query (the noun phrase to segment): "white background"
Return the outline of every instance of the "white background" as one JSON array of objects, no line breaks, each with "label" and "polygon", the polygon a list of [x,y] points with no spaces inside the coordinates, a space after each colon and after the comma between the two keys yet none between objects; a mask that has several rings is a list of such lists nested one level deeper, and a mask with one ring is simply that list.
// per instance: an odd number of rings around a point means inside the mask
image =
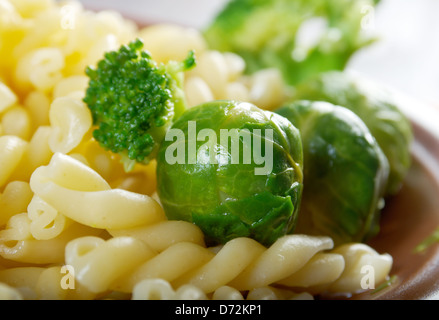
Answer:
[{"label": "white background", "polygon": [[[404,108],[407,113],[421,121],[439,136],[439,0],[382,0],[374,13],[373,26],[373,31],[380,36],[380,41],[356,54],[349,64],[348,69],[356,71],[397,90],[408,96]],[[85,6],[92,9],[116,9],[128,17],[137,21],[158,22],[174,22],[202,29],[227,0],[82,0]]]}]

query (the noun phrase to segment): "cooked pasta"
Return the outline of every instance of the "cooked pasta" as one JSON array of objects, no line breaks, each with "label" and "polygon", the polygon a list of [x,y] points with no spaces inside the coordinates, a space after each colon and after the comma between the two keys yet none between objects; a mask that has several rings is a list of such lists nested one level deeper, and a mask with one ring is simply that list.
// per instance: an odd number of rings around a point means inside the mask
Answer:
[{"label": "cooked pasta", "polygon": [[199,31],[179,26],[164,24],[140,28],[117,13],[109,11],[93,12],[85,10],[78,1],[56,2],[52,0],[0,0],[0,144],[0,299],[208,299],[227,300],[260,299],[312,299],[315,294],[347,292],[351,293],[364,290],[364,266],[371,266],[375,272],[366,284],[378,284],[388,276],[392,263],[390,255],[380,254],[364,244],[351,244],[335,248],[331,238],[292,234],[279,239],[268,248],[249,238],[237,238],[217,247],[207,247],[202,231],[191,222],[167,220],[156,194],[155,161],[144,166],[136,165],[131,173],[125,172],[119,156],[102,149],[93,137],[92,115],[82,99],[89,82],[84,71],[86,66],[95,64],[106,51],[113,50],[137,37],[144,39],[146,48],[157,61],[183,60],[189,50],[195,49],[198,65],[185,75],[184,88],[189,107],[216,99],[233,99],[249,101],[267,109],[273,109],[287,98],[281,76],[276,70],[263,70],[251,76],[244,75],[245,63],[239,55],[210,50]]},{"label": "cooked pasta", "polygon": [[58,48],[51,48],[39,48],[26,54],[18,63],[15,76],[17,82],[23,87],[30,87],[45,92],[53,89],[54,85],[62,79],[62,74],[61,72],[65,65],[65,60],[62,51]]},{"label": "cooked pasta", "polygon": [[13,215],[19,214],[26,211],[27,207],[31,200],[33,196],[33,194],[28,183],[23,181],[13,181],[8,183],[0,196],[0,226],[4,226]]},{"label": "cooked pasta", "polygon": [[135,227],[165,219],[164,212],[157,202],[148,196],[120,189],[112,189],[105,180],[89,167],[79,161],[61,153],[56,153],[48,166],[42,166],[36,169],[31,178],[30,185],[33,192],[70,219],[91,227],[105,229],[122,229]]},{"label": "cooked pasta", "polygon": [[74,224],[67,228],[62,233],[55,237],[47,240],[39,240],[31,237],[30,230],[30,224],[31,222],[26,213],[22,213],[12,217],[6,229],[1,231],[0,240],[0,256],[6,259],[13,261],[34,264],[63,263],[65,255],[65,247],[71,240],[88,235],[99,235],[100,231],[80,224]]},{"label": "cooked pasta", "polygon": [[3,115],[1,122],[4,135],[13,135],[21,138],[24,140],[28,140],[30,135],[31,129],[31,120],[28,111],[24,108],[19,106],[15,106],[8,109]]},{"label": "cooked pasta", "polygon": [[30,232],[33,237],[38,240],[46,240],[54,238],[60,234],[71,224],[71,220],[60,213],[58,211],[36,195],[35,194],[33,198],[27,208],[27,215],[30,220]]},{"label": "cooked pasta", "polygon": [[85,104],[79,99],[71,97],[59,97],[54,100],[50,107],[49,115],[52,131],[49,140],[49,146],[53,152],[60,152],[65,154],[71,151],[80,144],[84,136],[90,129],[92,125],[92,120],[91,113]]},{"label": "cooked pasta", "polygon": [[11,106],[16,103],[17,99],[17,97],[11,89],[2,82],[0,82],[0,113],[4,111]]},{"label": "cooked pasta", "polygon": [[0,187],[3,187],[7,182],[10,177],[17,168],[24,154],[28,144],[27,142],[19,137],[11,135],[5,135],[0,137],[0,168],[3,168],[0,172]]},{"label": "cooked pasta", "polygon": [[0,283],[0,300],[22,300],[23,298],[20,292],[16,289],[12,287],[2,283]]},{"label": "cooked pasta", "polygon": [[[360,279],[355,278],[361,270],[358,259],[376,269],[376,283],[384,281],[391,265],[391,259],[386,255],[380,255],[365,245],[341,247],[329,253],[320,252],[332,249],[333,244],[330,238],[301,235],[290,235],[279,239],[267,249],[254,240],[247,238],[237,238],[214,250],[189,242],[179,242],[158,253],[144,242],[132,237],[124,236],[115,237],[105,241],[97,237],[80,238],[70,242],[66,251],[66,261],[77,271],[77,280],[91,291],[96,293],[112,290],[127,292],[137,292],[148,289],[147,295],[160,295],[164,289],[167,297],[170,288],[193,286],[207,295],[228,287],[232,288],[237,299],[236,292],[253,292],[249,297],[270,293],[271,298],[275,296],[292,298],[295,293],[284,289],[267,289],[270,285],[279,284],[292,288],[312,289],[313,293],[320,293],[315,290],[320,287],[320,291],[351,293],[363,290]],[[123,248],[128,252],[134,252],[131,246],[136,248],[138,253],[135,258],[128,259],[135,264],[125,263],[121,265],[116,253]],[[112,265],[111,270],[112,279],[107,279],[104,275],[96,276],[102,266],[99,261],[104,261]],[[160,279],[157,288],[151,289],[152,279]],[[139,286],[146,279],[151,279],[147,287]],[[315,280],[310,273],[322,271]]]}]

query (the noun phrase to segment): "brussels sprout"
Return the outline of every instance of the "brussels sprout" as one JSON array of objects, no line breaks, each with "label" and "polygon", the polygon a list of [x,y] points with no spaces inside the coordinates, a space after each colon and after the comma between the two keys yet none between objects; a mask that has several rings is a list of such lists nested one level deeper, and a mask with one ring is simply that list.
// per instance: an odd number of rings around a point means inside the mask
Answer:
[{"label": "brussels sprout", "polygon": [[379,213],[383,203],[383,195],[387,180],[389,168],[387,160],[377,143],[362,120],[347,108],[324,102],[297,101],[281,108],[277,112],[291,121],[299,130],[302,138],[304,157],[304,187],[300,213],[297,224],[296,231],[302,233],[324,235],[332,237],[335,243],[339,244],[352,241],[364,241],[376,234],[379,230]]},{"label": "brussels sprout", "polygon": [[160,148],[157,159],[158,195],[169,219],[190,221],[199,226],[204,233],[209,244],[224,243],[233,238],[244,236],[253,238],[265,245],[270,245],[279,237],[292,231],[296,221],[302,190],[302,179],[303,151],[299,132],[288,120],[274,113],[262,110],[251,104],[232,101],[214,101],[197,106],[188,110],[171,126]]},{"label": "brussels sprout", "polygon": [[339,72],[324,73],[298,87],[295,97],[296,100],[318,100],[330,102],[334,104],[343,106],[349,109],[359,116],[367,126],[377,141],[389,161],[390,169],[389,181],[386,190],[387,195],[395,194],[399,190],[403,180],[411,164],[410,147],[412,139],[412,129],[409,121],[394,102],[390,93],[374,84],[370,83],[365,80],[347,73]]}]

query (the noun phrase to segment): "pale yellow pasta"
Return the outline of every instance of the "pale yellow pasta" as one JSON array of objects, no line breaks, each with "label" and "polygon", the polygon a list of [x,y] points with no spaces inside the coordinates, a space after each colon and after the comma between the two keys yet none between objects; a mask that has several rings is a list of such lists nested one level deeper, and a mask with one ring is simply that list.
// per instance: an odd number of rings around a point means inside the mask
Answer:
[{"label": "pale yellow pasta", "polygon": [[47,165],[53,155],[49,145],[49,139],[52,132],[51,128],[48,126],[40,126],[34,133],[31,139],[27,145],[21,158],[20,162],[17,166],[18,170],[14,170],[9,179],[10,180],[14,180],[29,181],[31,175],[36,168],[43,165]]},{"label": "pale yellow pasta", "polygon": [[110,152],[105,150],[95,142],[94,145],[95,147],[91,154],[86,150],[87,158],[93,162],[91,166],[96,167],[98,172],[109,176],[106,180],[109,181],[112,188],[118,188],[133,192],[152,196],[156,191],[157,182],[156,173],[156,168],[157,164],[155,159],[151,160],[148,164],[142,165],[136,164],[130,173],[125,171],[119,157],[117,157]]},{"label": "pale yellow pasta", "polygon": [[218,288],[229,283],[237,277],[258,257],[262,255],[266,249],[259,243],[249,238],[238,238],[228,241],[221,250],[216,254],[214,258],[204,265],[185,275],[175,283],[176,288],[188,282],[200,288],[204,291],[208,293],[212,292]]},{"label": "pale yellow pasta", "polygon": [[[109,34],[113,34],[118,39],[120,43],[127,43],[133,39],[138,33],[138,28],[134,22],[124,18],[120,13],[115,11],[104,10],[91,15],[86,16],[89,19],[84,21],[83,30],[84,33],[90,33],[93,38],[98,38],[105,35]],[[86,50],[88,48],[83,48]]]},{"label": "pale yellow pasta", "polygon": [[250,101],[249,91],[247,87],[241,82],[237,81],[235,82],[231,82],[226,85],[225,93],[225,97],[226,99],[242,101]]},{"label": "pale yellow pasta", "polygon": [[234,53],[230,52],[225,52],[224,54],[223,52],[223,57],[227,66],[228,74],[228,80],[231,82],[235,81],[240,79],[245,70],[246,66],[244,59],[240,56]]},{"label": "pale yellow pasta", "polygon": [[[332,239],[325,237],[311,237],[303,235],[290,235],[279,239],[269,248],[264,247],[254,240],[247,238],[240,238],[234,239],[217,248],[205,248],[194,243],[181,242],[171,246],[162,252],[153,255],[146,261],[140,265],[125,277],[119,278],[110,289],[129,293],[143,279],[153,279],[157,278],[168,281],[174,288],[179,288],[185,285],[192,285],[207,294],[213,293],[221,287],[228,286],[238,291],[243,291],[263,288],[280,280],[289,278],[297,272],[302,272],[308,261],[321,251],[333,248]],[[339,278],[333,276],[334,273],[340,275],[340,268],[335,271],[325,273],[326,278],[315,282],[329,284]],[[325,256],[317,256],[321,262],[321,268],[335,266],[331,259],[325,259]],[[335,257],[343,259],[341,255],[331,254]],[[287,290],[285,294],[292,295],[291,291]],[[186,260],[185,257],[192,257]]]},{"label": "pale yellow pasta", "polygon": [[30,224],[31,222],[26,213],[20,213],[12,216],[8,221],[4,230],[0,230],[0,247],[2,246],[7,247],[11,246],[11,243],[15,244],[19,240],[25,240],[32,239],[32,236],[30,232]]},{"label": "pale yellow pasta", "polygon": [[3,126],[3,131],[5,135],[13,135],[21,138],[25,140],[28,140],[31,134],[32,125],[31,124],[31,119],[27,110],[20,106],[14,106],[6,111],[3,115],[1,120],[2,128]]},{"label": "pale yellow pasta", "polygon": [[21,18],[16,9],[10,2],[10,1],[9,1],[4,0],[0,1],[0,26],[2,27],[0,30],[4,30],[4,28],[5,28],[17,25],[20,22]]},{"label": "pale yellow pasta", "polygon": [[137,284],[133,291],[133,300],[206,300],[207,298],[204,292],[195,286],[191,285],[184,285],[176,290],[173,289],[169,282],[165,281],[166,280],[155,278],[157,279],[146,279],[142,281]]},{"label": "pale yellow pasta", "polygon": [[[69,272],[63,272],[64,266],[55,266],[53,267],[17,267],[2,271],[0,271],[0,281],[9,286],[16,289],[16,291],[23,299],[57,300],[64,299],[92,299],[96,297],[96,295],[85,288],[78,283],[74,281],[68,289],[59,284],[65,282]],[[13,297],[5,297],[9,300]]]},{"label": "pale yellow pasta", "polygon": [[71,97],[61,97],[54,100],[50,108],[49,115],[52,131],[49,141],[50,148],[54,152],[68,153],[78,146],[84,136],[90,129],[92,125],[92,117],[90,111],[82,100]]},{"label": "pale yellow pasta", "polygon": [[24,140],[18,137],[10,135],[6,135],[4,136],[0,136],[0,188],[3,187],[19,164],[26,150],[28,143]]},{"label": "pale yellow pasta", "polygon": [[269,286],[265,286],[265,287],[256,288],[249,291],[248,295],[247,296],[247,300],[284,300],[286,299],[283,294],[282,291],[275,288]]},{"label": "pale yellow pasta", "polygon": [[211,89],[214,99],[220,99],[224,97],[227,83],[229,78],[227,66],[227,63],[223,56],[219,51],[209,50],[197,56],[197,64],[195,68],[188,72],[188,77],[198,76],[198,77],[202,78],[209,87]]},{"label": "pale yellow pasta", "polygon": [[167,62],[171,60],[178,61],[184,60],[190,50],[194,50],[197,56],[206,50],[207,46],[204,39],[201,35],[198,30],[186,27],[182,27],[170,24],[157,24],[141,29],[139,32],[139,37],[145,42],[145,49],[149,51],[152,57],[159,62]]},{"label": "pale yellow pasta", "polygon": [[177,300],[207,300],[207,297],[205,293],[199,288],[193,285],[187,284],[183,285],[176,290],[174,299]]},{"label": "pale yellow pasta", "polygon": [[217,300],[312,300],[315,298],[310,294],[305,292],[297,293],[291,290],[276,288],[272,286],[267,286],[250,290],[244,297],[243,294],[234,288],[227,286],[223,286],[219,288],[211,295],[206,295],[201,289],[194,285],[190,284],[186,284],[176,289],[166,280],[159,278],[143,279],[135,285],[132,295],[132,300],[204,300],[208,299]]},{"label": "pale yellow pasta", "polygon": [[296,272],[305,265],[307,261],[320,251],[333,248],[333,240],[327,237],[312,237],[304,235],[292,235],[280,238],[254,261],[235,279],[230,283],[240,290],[246,290],[265,286],[287,277]]},{"label": "pale yellow pasta", "polygon": [[64,97],[77,92],[82,96],[85,95],[85,91],[88,84],[89,78],[84,75],[75,75],[68,77],[61,80],[55,85],[53,92],[53,99]]},{"label": "pale yellow pasta", "polygon": [[129,175],[124,171],[123,166],[118,156],[102,148],[96,140],[92,138],[90,132],[89,132],[78,147],[73,150],[70,154],[71,156],[74,154],[82,156],[86,161],[87,165],[95,171],[107,181],[113,184],[113,188],[116,188],[119,183]]},{"label": "pale yellow pasta", "polygon": [[2,82],[0,82],[0,114],[5,111],[5,110],[17,102],[17,97],[13,91],[7,86]]},{"label": "pale yellow pasta", "polygon": [[77,280],[89,290],[96,293],[105,291],[109,289],[113,282],[127,274],[138,265],[156,253],[141,241],[130,237],[120,237],[112,238],[106,241],[97,237],[83,237],[70,241],[66,247],[65,258],[67,264],[71,265],[74,269]]},{"label": "pale yellow pasta", "polygon": [[30,218],[30,232],[35,239],[40,240],[46,240],[54,238],[60,234],[70,225],[72,221],[59,212],[42,199],[37,196],[34,196],[29,205],[27,209],[29,220]]},{"label": "pale yellow pasta", "polygon": [[59,47],[65,43],[67,38],[72,37],[73,35],[68,28],[63,28],[67,19],[71,21],[76,19],[75,13],[73,11],[81,6],[79,2],[72,1],[68,7],[74,10],[70,10],[71,14],[67,15],[63,11],[64,5],[52,5],[55,3],[51,0],[51,4],[34,13],[28,21],[30,27],[21,41],[16,46],[14,49],[14,53],[17,57],[22,58],[26,56],[26,54],[40,48],[57,47],[62,54],[63,52]]},{"label": "pale yellow pasta", "polygon": [[221,53],[217,51],[207,50],[197,56],[197,66],[191,71],[187,72],[185,82],[185,91],[189,105],[194,106],[209,101],[217,99],[228,99],[242,101],[249,101],[262,108],[267,109],[273,109],[281,105],[288,98],[285,88],[285,84],[279,71],[274,69],[263,69],[249,76],[244,74],[245,68],[245,62],[240,56],[229,52]]},{"label": "pale yellow pasta", "polygon": [[47,47],[48,48],[40,48],[30,52],[23,57],[18,63],[16,71],[16,81],[22,86],[27,86],[29,85],[44,92],[52,89],[57,82],[62,79],[62,70],[65,65],[65,59],[60,49]]},{"label": "pale yellow pasta", "polygon": [[[155,278],[159,278],[170,282],[180,277],[186,273],[199,267],[209,262],[215,255],[210,251],[205,248],[190,242],[182,242],[174,245],[137,267],[131,274],[124,278],[121,278],[114,284],[112,288],[119,291],[130,292],[136,284],[143,279]],[[187,281],[182,283],[187,285]],[[189,259],[186,257],[192,257]]]},{"label": "pale yellow pasta", "polygon": [[44,187],[49,181],[61,187],[68,189],[89,192],[94,191],[109,190],[111,189],[108,183],[97,173],[89,167],[71,156],[59,153],[55,153],[51,159],[48,165],[40,167],[34,172],[31,178],[30,183],[32,189],[35,193],[39,193],[38,190]]},{"label": "pale yellow pasta", "polygon": [[115,188],[118,188],[137,193],[148,195],[152,195],[155,190],[155,179],[150,176],[145,172],[132,172],[127,174],[119,180],[113,181],[112,185],[115,185]]},{"label": "pale yellow pasta", "polygon": [[60,284],[62,280],[63,275],[60,271],[61,267],[57,266],[46,268],[42,273],[41,273],[36,284],[35,289],[38,299],[43,300],[60,300],[65,299],[69,291],[62,288]]},{"label": "pale yellow pasta", "polygon": [[189,106],[194,106],[210,101],[214,100],[213,94],[210,88],[202,78],[198,76],[192,76],[185,80],[185,85],[184,83],[185,89],[186,99]]},{"label": "pale yellow pasta", "polygon": [[164,214],[162,207],[150,197],[120,189],[111,189],[104,179],[91,169],[81,162],[66,155],[56,153],[48,166],[40,167],[36,169],[31,178],[30,185],[33,192],[70,219],[91,227],[106,229],[119,229],[130,228],[163,220]]},{"label": "pale yellow pasta", "polygon": [[[39,276],[35,287],[35,291],[39,300],[79,300],[92,299],[96,298],[96,294],[91,292],[79,283],[75,281],[73,275],[70,278],[65,266],[55,266],[45,269]],[[72,283],[68,284],[70,280]]]},{"label": "pale yellow pasta", "polygon": [[10,286],[3,283],[0,283],[0,300],[22,300],[23,298],[20,292],[16,289]]},{"label": "pale yellow pasta", "polygon": [[25,299],[36,299],[37,295],[35,289],[39,279],[40,275],[44,272],[45,268],[41,267],[17,267],[4,270],[0,270],[0,282],[8,285],[17,289],[21,295]]},{"label": "pale yellow pasta", "polygon": [[47,9],[52,7],[53,5],[53,0],[31,0],[33,1],[25,0],[10,0],[10,1],[21,16],[26,17],[26,18],[34,16],[40,12]]},{"label": "pale yellow pasta", "polygon": [[49,110],[51,102],[47,94],[39,91],[31,91],[26,97],[24,101],[24,105],[28,111],[30,116],[32,120],[33,130],[37,130],[41,126],[47,126],[50,124],[49,119]]},{"label": "pale yellow pasta", "polygon": [[343,293],[355,293],[376,288],[376,286],[384,281],[388,276],[393,264],[393,258],[388,254],[379,254],[371,247],[361,243],[353,243],[341,245],[331,252],[343,255],[345,262],[345,267],[343,272],[340,276],[328,289],[330,292]]},{"label": "pale yellow pasta", "polygon": [[212,296],[212,300],[244,300],[244,298],[241,292],[234,288],[229,286],[221,286],[213,292]]},{"label": "pale yellow pasta", "polygon": [[[107,34],[101,36],[90,43],[88,49],[84,46],[83,48],[85,51],[81,53],[82,58],[76,63],[66,66],[67,74],[75,75],[82,74],[86,67],[94,64],[101,59],[104,53],[110,51],[117,50],[123,42],[119,41],[114,34]],[[78,40],[81,46],[85,45],[82,40],[84,35],[78,35]]]},{"label": "pale yellow pasta", "polygon": [[110,229],[108,230],[111,235],[116,237],[119,236],[128,236],[136,238],[143,241],[156,251],[159,252],[163,251],[173,245],[182,242],[187,242],[194,243],[200,246],[204,246],[204,235],[198,227],[191,223],[184,221],[171,221],[166,220],[153,224],[140,226],[135,228],[114,230]]},{"label": "pale yellow pasta", "polygon": [[270,110],[274,109],[287,99],[284,82],[279,70],[275,69],[266,69],[255,72],[249,79],[249,101],[262,108]]},{"label": "pale yellow pasta", "polygon": [[291,300],[314,300],[314,296],[311,294],[307,292],[302,292],[300,293],[296,293],[289,297],[288,299]]},{"label": "pale yellow pasta", "polygon": [[308,287],[332,283],[338,279],[344,270],[345,266],[345,261],[342,255],[333,253],[323,253],[319,252],[314,256],[299,270],[290,276],[279,281],[276,283],[292,287],[299,287],[308,288]]},{"label": "pale yellow pasta", "polygon": [[28,204],[29,204],[33,196],[33,194],[31,190],[28,182],[20,181],[12,181],[6,185],[2,194],[0,194],[0,226],[4,226],[8,221],[11,217],[17,214],[26,212]]},{"label": "pale yellow pasta", "polygon": [[[9,234],[12,237],[19,237],[22,235],[10,229],[2,230],[2,235],[0,239],[0,254],[3,258],[18,262],[36,264],[64,263],[64,253],[66,245],[73,239],[90,235],[97,236],[101,231],[79,224],[73,224],[56,237],[48,240],[38,240],[29,237],[23,240],[17,240],[8,238]],[[11,220],[18,215],[24,221],[20,227],[25,232],[29,225],[29,235],[30,233],[30,221],[26,214],[23,213],[12,217]],[[8,234],[3,234],[4,231],[12,231]],[[22,218],[26,215],[26,219]]]},{"label": "pale yellow pasta", "polygon": [[173,300],[175,297],[175,292],[170,284],[166,281],[162,279],[145,279],[140,282],[134,287],[132,297],[133,300]]}]

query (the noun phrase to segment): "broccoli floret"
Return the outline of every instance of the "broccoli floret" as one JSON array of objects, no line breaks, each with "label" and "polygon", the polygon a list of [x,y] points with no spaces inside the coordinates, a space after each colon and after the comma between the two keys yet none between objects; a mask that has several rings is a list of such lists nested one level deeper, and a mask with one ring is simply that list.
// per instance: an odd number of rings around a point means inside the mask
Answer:
[{"label": "broccoli floret", "polygon": [[139,38],[127,45],[121,46],[119,50],[105,53],[104,58],[98,62],[97,67],[86,67],[86,74],[90,79],[84,100],[91,111],[94,123],[97,127],[93,133],[94,138],[99,142],[102,147],[120,155],[126,171],[130,171],[136,162],[147,164],[154,157],[167,129],[186,109],[185,99],[182,87],[183,77],[183,72],[192,68],[195,64],[194,52],[190,51],[186,59],[182,62],[171,61],[167,64],[157,64],[147,51],[143,50],[143,42]]},{"label": "broccoli floret", "polygon": [[354,52],[375,40],[364,32],[371,17],[376,0],[231,0],[203,32],[210,47],[218,50],[235,52],[245,59],[248,74],[264,68],[278,68],[282,73],[286,82],[292,86],[321,72],[332,70],[343,70]]}]

